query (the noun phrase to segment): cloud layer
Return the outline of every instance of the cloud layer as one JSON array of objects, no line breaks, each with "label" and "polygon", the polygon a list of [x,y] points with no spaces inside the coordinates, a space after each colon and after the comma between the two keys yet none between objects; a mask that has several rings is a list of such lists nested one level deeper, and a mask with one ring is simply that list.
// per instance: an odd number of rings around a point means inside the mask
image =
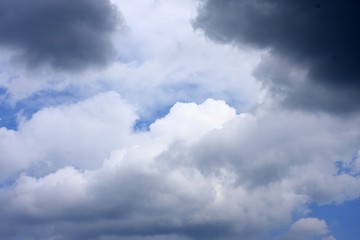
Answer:
[{"label": "cloud layer", "polygon": [[[360,199],[360,118],[355,100],[358,87],[349,75],[356,76],[355,63],[347,68],[342,65],[352,58],[348,48],[334,43],[355,44],[354,40],[338,36],[321,47],[319,42],[332,31],[352,35],[352,29],[341,29],[332,20],[327,23],[324,19],[341,16],[347,6],[332,0],[316,3],[304,1],[291,4],[280,0],[270,1],[203,1],[196,14],[198,1],[189,0],[175,1],[156,0],[64,1],[41,0],[31,4],[22,0],[0,1],[0,6],[7,10],[0,18],[8,22],[0,26],[7,34],[0,33],[0,118],[9,113],[9,119],[14,119],[11,128],[0,120],[0,175],[0,238],[5,240],[32,239],[73,240],[180,240],[295,239],[304,240],[314,239],[333,240],[340,235],[333,219],[315,211],[322,206],[342,204],[346,212],[347,201]],[[339,67],[331,70],[334,77],[330,79],[321,67],[334,67],[334,62],[327,62],[329,47],[332,43],[341,57]],[[76,51],[58,52],[65,46],[81,50],[91,49],[85,57]],[[22,56],[29,67],[37,66],[36,70],[20,67],[16,61]],[[120,52],[117,60],[109,63],[111,48]],[[203,29],[214,41],[209,40],[201,31],[194,31],[193,25]],[[327,113],[351,113],[346,118]],[[15,17],[9,12],[22,6],[29,9],[18,9]],[[120,9],[124,20],[115,20]],[[331,31],[326,28],[330,23],[335,24]],[[64,42],[56,41],[59,32]],[[350,19],[356,10],[348,10]],[[117,28],[120,24],[126,22],[126,28]],[[48,27],[59,24],[59,30]],[[93,68],[108,63],[106,68]],[[308,19],[316,23],[309,27]],[[299,39],[295,33],[305,34]],[[337,23],[349,21],[341,18]],[[42,31],[41,35],[30,34]]]},{"label": "cloud layer", "polygon": [[10,48],[18,60],[26,63],[30,68],[37,67],[44,64],[56,69],[67,70],[79,70],[91,66],[100,66],[106,64],[114,55],[114,50],[110,38],[110,34],[115,30],[119,17],[115,7],[107,0],[76,0],[72,1],[68,0],[63,1],[47,0],[42,0],[34,2],[30,2],[25,0],[16,0],[12,1],[0,0],[0,45],[6,48]]},{"label": "cloud layer", "polygon": [[[248,239],[271,239],[270,231],[291,223],[292,214],[306,215],[307,204],[314,202],[321,204],[339,203],[359,197],[360,190],[359,172],[343,172],[336,166],[339,160],[345,165],[353,161],[351,152],[358,151],[354,140],[360,137],[358,121],[350,121],[340,125],[337,120],[325,115],[315,116],[302,113],[272,112],[265,114],[236,114],[235,110],[222,101],[208,100],[201,104],[189,103],[179,103],[172,107],[168,114],[150,125],[149,132],[132,132],[132,124],[136,118],[133,109],[113,91],[76,104],[42,110],[29,120],[25,120],[17,132],[1,132],[14,137],[2,138],[2,146],[26,146],[32,149],[33,156],[21,156],[27,160],[26,170],[11,185],[0,188],[0,201],[2,206],[9,206],[1,209],[1,231],[6,239],[15,239],[22,236],[28,239],[113,239],[141,239],[146,236],[151,236],[156,240],[165,238],[184,239],[236,239],[240,237]],[[294,223],[285,237],[295,233],[299,236],[314,236],[329,233],[323,220],[304,219]],[[44,121],[49,126],[56,124],[57,128],[44,129]],[[10,145],[14,138],[18,141],[16,145]],[[31,152],[18,148],[18,152]],[[2,154],[9,149],[3,147]],[[8,155],[16,151],[9,150]],[[47,165],[39,165],[39,161]]]}]

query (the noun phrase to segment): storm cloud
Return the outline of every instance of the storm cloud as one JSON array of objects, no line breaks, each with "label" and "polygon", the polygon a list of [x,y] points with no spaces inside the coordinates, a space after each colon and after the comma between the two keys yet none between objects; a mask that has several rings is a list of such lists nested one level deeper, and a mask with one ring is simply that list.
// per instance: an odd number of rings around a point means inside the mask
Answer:
[{"label": "storm cloud", "polygon": [[[254,1],[244,0],[231,0],[223,1],[207,0],[200,6],[197,17],[193,24],[194,27],[203,29],[206,35],[213,39],[221,42],[234,44],[241,47],[248,46],[266,50],[270,50],[271,57],[265,57],[255,72],[256,77],[265,83],[276,94],[284,95],[283,103],[287,106],[313,110],[324,110],[332,112],[348,112],[360,109],[359,99],[360,87],[360,65],[358,58],[360,51],[358,45],[360,41],[360,3],[356,1],[338,1],[334,0],[326,1],[293,1],[277,0],[273,1],[259,0]],[[305,73],[300,76],[303,80],[299,81],[299,74],[292,74],[299,71]],[[285,63],[287,64],[279,64],[279,60]]]},{"label": "storm cloud", "polygon": [[36,1],[16,0],[12,1],[0,0],[0,46],[10,50],[13,54],[15,59],[25,63],[29,68],[45,65],[50,66],[55,69],[66,70],[81,70],[91,66],[101,66],[107,64],[114,55],[114,48],[110,40],[110,35],[116,28],[117,24],[120,20],[119,14],[117,14],[116,9],[108,0],[68,0],[61,1],[51,0],[40,0]]}]

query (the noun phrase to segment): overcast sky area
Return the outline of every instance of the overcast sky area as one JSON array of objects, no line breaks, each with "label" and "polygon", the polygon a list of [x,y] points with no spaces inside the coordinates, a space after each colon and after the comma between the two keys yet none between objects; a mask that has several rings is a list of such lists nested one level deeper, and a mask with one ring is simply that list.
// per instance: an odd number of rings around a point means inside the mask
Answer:
[{"label": "overcast sky area", "polygon": [[322,240],[358,240],[360,233],[360,69],[360,3],[356,1],[324,0],[131,0],[0,0],[0,239],[9,240]]}]

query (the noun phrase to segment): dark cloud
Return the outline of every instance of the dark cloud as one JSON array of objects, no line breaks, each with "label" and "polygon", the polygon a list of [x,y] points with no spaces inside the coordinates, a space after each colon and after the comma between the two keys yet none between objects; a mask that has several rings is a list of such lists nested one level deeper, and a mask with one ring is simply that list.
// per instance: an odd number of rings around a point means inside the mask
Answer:
[{"label": "dark cloud", "polygon": [[56,69],[71,70],[80,70],[90,66],[100,66],[106,64],[110,60],[114,53],[114,49],[109,38],[111,33],[115,30],[116,25],[119,20],[115,7],[107,0],[39,0],[35,1],[19,0],[0,0],[0,44],[4,47],[9,48],[16,52],[16,58],[24,62],[30,67],[46,64]]},{"label": "dark cloud", "polygon": [[[316,1],[311,0],[297,1],[276,0],[272,1],[260,0],[228,0],[224,1],[208,0],[199,8],[198,16],[193,24],[195,28],[202,28],[209,37],[218,41],[243,46],[250,46],[263,49],[271,49],[272,54],[284,59],[289,66],[307,70],[306,81],[300,85],[294,84],[292,78],[285,78],[289,73],[288,68],[279,67],[278,74],[273,75],[268,84],[272,84],[273,91],[279,84],[286,87],[284,93],[287,106],[311,109],[321,109],[338,112],[346,112],[360,109],[360,62],[358,58],[360,51],[360,5],[360,1],[340,1],[332,0],[324,1],[320,0]],[[269,74],[262,65],[257,71],[258,76]]]}]

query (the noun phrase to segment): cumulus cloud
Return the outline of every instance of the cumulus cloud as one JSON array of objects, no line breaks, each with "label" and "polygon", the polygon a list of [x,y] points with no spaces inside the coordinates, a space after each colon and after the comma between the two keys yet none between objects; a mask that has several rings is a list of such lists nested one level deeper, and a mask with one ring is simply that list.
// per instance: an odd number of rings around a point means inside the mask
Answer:
[{"label": "cumulus cloud", "polygon": [[53,107],[45,108],[33,115],[30,119],[22,118],[17,131],[1,128],[0,133],[1,137],[0,142],[0,149],[2,157],[0,175],[2,179],[10,177],[14,174],[35,164],[39,173],[45,170],[60,168],[70,164],[70,165],[85,169],[95,168],[100,166],[103,159],[107,157],[110,151],[123,145],[128,139],[133,123],[137,117],[135,109],[127,103],[116,92],[109,92],[100,94],[81,102],[70,105],[61,105],[57,107]]},{"label": "cumulus cloud", "polygon": [[324,237],[323,240],[328,239],[335,239],[331,236],[329,236],[325,237],[325,236],[329,231],[326,222],[323,220],[318,219],[314,218],[302,218],[292,224],[287,234],[286,233],[283,237],[279,238],[283,240],[290,239],[296,240],[300,240],[321,239],[318,237]]},{"label": "cumulus cloud", "polygon": [[[285,1],[281,0],[273,1],[265,1],[231,0],[225,1],[207,0],[202,3],[193,27],[203,29],[206,35],[220,42],[233,43],[241,47],[246,46],[270,50],[272,54],[281,59],[283,58],[287,65],[273,65],[278,73],[271,76],[268,71],[264,74],[276,88],[280,84],[284,84],[289,89],[283,89],[286,104],[305,109],[321,109],[331,112],[347,112],[359,109],[359,89],[360,67],[357,58],[359,54],[358,44],[360,35],[358,26],[359,16],[359,3],[355,1]],[[294,88],[294,78],[289,76],[288,65],[293,69],[299,69],[306,72],[306,82]],[[258,69],[259,73],[266,71],[263,66]],[[264,64],[269,61],[275,61],[267,59]]]},{"label": "cumulus cloud", "polygon": [[[50,168],[38,175],[34,174],[35,165],[27,167],[27,171],[15,179],[14,183],[0,189],[0,201],[2,206],[0,226],[4,239],[15,239],[19,237],[43,239],[133,239],[202,239],[272,239],[270,231],[290,223],[294,212],[301,216],[306,214],[307,203],[316,202],[322,204],[349,200],[359,197],[360,182],[358,176],[338,171],[335,163],[341,158],[346,163],[357,147],[355,139],[359,137],[357,120],[353,119],[344,124],[339,124],[338,120],[325,115],[313,116],[303,113],[276,112],[249,114],[236,114],[235,110],[222,101],[208,100],[201,104],[177,103],[165,117],[156,121],[145,132],[131,132],[131,122],[135,122],[134,111],[116,94],[111,92],[70,106],[61,106],[56,109],[45,109],[23,124],[18,134],[23,133],[27,125],[35,134],[32,140],[39,144],[47,144],[45,140],[57,135],[57,144],[65,154],[61,154],[60,149],[47,157],[48,161],[56,161],[56,155],[61,156],[55,169]],[[305,234],[323,234],[327,228],[323,221],[305,218],[295,222],[288,234],[301,231]],[[60,132],[39,134],[41,119],[58,119],[53,124],[71,126],[72,132],[69,136]],[[94,146],[100,145],[99,139],[117,139],[111,149],[102,149],[110,154],[104,158]],[[100,130],[92,138],[96,143],[85,141],[87,156],[84,165],[82,138],[88,139],[94,128]],[[101,166],[91,168],[86,161],[97,161]],[[130,116],[127,122],[118,122],[126,115]],[[78,124],[76,119],[95,124]],[[75,118],[66,119],[70,111]],[[45,149],[54,149],[53,145],[45,145]]]},{"label": "cumulus cloud", "polygon": [[[250,73],[260,60],[259,51],[239,49],[209,41],[198,32],[194,32],[188,20],[193,16],[197,2],[192,0],[174,1],[112,0],[123,12],[129,28],[125,35],[115,37],[119,50],[126,50],[121,60],[100,71],[86,71],[79,73],[43,69],[36,71],[16,70],[7,59],[0,58],[4,71],[0,71],[0,80],[10,94],[17,93],[17,100],[41,89],[63,89],[71,85],[76,101],[37,106],[38,110],[31,116],[18,115],[19,125],[15,131],[0,127],[0,238],[8,240],[22,239],[95,240],[156,240],[171,239],[175,240],[296,239],[332,239],[331,230],[323,220],[309,217],[310,205],[336,204],[359,198],[360,194],[359,156],[360,118],[356,113],[345,119],[321,113],[316,114],[263,105],[247,113],[242,110],[257,103],[259,90]],[[295,54],[291,58],[288,49],[281,51],[263,39],[265,44],[255,42],[251,45],[261,49],[272,47],[254,73],[273,94],[282,97],[299,96],[299,103],[307,99],[299,89],[305,90],[312,84],[327,93],[331,90],[326,82],[312,80],[315,70],[308,65],[308,58]],[[224,1],[220,4],[209,0],[203,6],[196,24],[204,28],[206,13],[229,7],[227,17],[231,22],[240,6],[253,9],[254,19],[258,10],[266,14],[289,5],[281,0],[266,4],[262,1]],[[147,129],[138,128],[137,119],[147,110],[153,118]],[[55,3],[62,6],[68,4],[112,6],[106,1],[98,2],[78,0],[74,3]],[[226,42],[236,41],[237,47],[251,40],[222,39]],[[314,102],[314,109],[326,109],[327,103]],[[39,101],[47,101],[55,96],[39,94]],[[21,1],[16,0],[14,4],[2,2],[4,6],[14,6]],[[340,104],[329,111],[335,112],[343,108]],[[295,3],[294,9],[300,8],[304,3]],[[23,50],[25,45],[17,45],[17,51]],[[352,104],[346,112],[355,109]],[[296,102],[287,100],[288,106]],[[51,0],[47,6],[54,4]]]},{"label": "cumulus cloud", "polygon": [[217,128],[215,129],[220,129],[225,121],[234,118],[236,114],[235,109],[228,107],[224,101],[216,101],[212,99],[209,99],[200,105],[193,103],[177,103],[171,108],[169,113],[166,118],[160,119],[150,125],[150,131],[153,137],[167,137],[172,139],[189,141],[196,140],[210,129]]},{"label": "cumulus cloud", "polygon": [[[151,235],[155,233],[161,235],[187,231],[191,234],[204,235],[201,230],[209,225],[200,221],[193,226],[181,217],[183,211],[188,214],[202,202],[201,196],[197,195],[202,186],[206,187],[203,191],[209,196],[209,190],[204,181],[196,172],[183,173],[175,171],[164,175],[158,165],[153,165],[154,157],[167,148],[170,142],[188,139],[195,139],[215,128],[221,127],[221,123],[235,116],[234,110],[221,101],[210,100],[201,105],[189,104],[179,104],[170,111],[167,119],[157,121],[150,127],[152,133],[139,133],[132,137],[139,139],[130,146],[120,142],[131,128],[126,124],[121,124],[120,120],[125,117],[132,118],[131,113],[115,93],[108,93],[71,106],[62,106],[57,109],[45,109],[39,113],[41,119],[54,118],[56,124],[64,123],[69,129],[60,128],[59,131],[64,132],[75,129],[62,137],[47,131],[39,135],[46,138],[59,137],[56,146],[68,154],[64,155],[57,151],[38,161],[56,161],[57,156],[60,156],[55,172],[37,177],[22,174],[11,188],[1,190],[1,200],[11,204],[11,208],[1,210],[5,218],[17,225],[20,229],[5,230],[6,226],[1,226],[5,237],[20,234],[43,237],[61,235],[66,239],[87,239],[91,236],[112,235]],[[94,147],[102,143],[86,142],[91,141],[105,140],[112,137],[120,149],[112,153],[104,162],[102,167],[92,170],[87,170],[92,161],[105,159]],[[188,119],[187,124],[184,120],[182,128],[192,129],[191,122],[199,126],[199,130],[176,136],[168,126],[174,118],[183,116]],[[46,222],[57,225],[54,232],[42,232],[38,229],[27,232],[27,222],[20,223],[25,219],[32,219],[39,222],[38,228],[47,226]],[[104,131],[102,118],[108,120],[103,124],[114,122],[118,124],[106,126],[114,130],[114,132],[101,131],[102,136],[85,136],[87,132],[93,133],[93,127]],[[35,133],[41,130],[37,125],[43,123],[36,116],[27,122]],[[81,140],[85,138],[88,157],[73,158],[83,153]],[[36,138],[37,134],[31,134],[37,144],[46,144],[46,139]],[[177,205],[183,200],[190,203],[192,198],[195,202],[177,209]],[[96,122],[96,125],[77,125],[71,121],[86,123]],[[73,111],[72,116],[79,115],[74,119],[66,119],[67,114]],[[92,115],[86,120],[81,116],[83,112]],[[78,224],[88,229],[85,231],[74,228]],[[77,166],[78,170],[72,167],[60,167],[67,164]],[[171,214],[181,215],[171,220]],[[69,224],[60,223],[66,219],[70,220]],[[79,138],[72,140],[78,130]],[[193,178],[187,180],[185,175],[194,176]],[[52,146],[45,146],[45,150],[51,150]],[[208,224],[217,227],[217,222]],[[174,225],[165,223],[169,219]],[[210,233],[223,230],[217,228]],[[119,119],[118,113],[125,115]],[[85,160],[85,165],[78,165]],[[38,158],[44,157],[39,153]],[[20,128],[19,133],[25,131]]]},{"label": "cumulus cloud", "polygon": [[107,64],[114,55],[114,49],[110,39],[110,35],[116,28],[116,26],[120,19],[115,7],[107,0],[85,0],[65,1],[43,0],[32,2],[21,0],[16,0],[12,1],[0,0],[0,45],[13,51],[16,59],[24,62],[31,68],[46,64],[58,70],[80,70],[92,66],[101,66]]}]

